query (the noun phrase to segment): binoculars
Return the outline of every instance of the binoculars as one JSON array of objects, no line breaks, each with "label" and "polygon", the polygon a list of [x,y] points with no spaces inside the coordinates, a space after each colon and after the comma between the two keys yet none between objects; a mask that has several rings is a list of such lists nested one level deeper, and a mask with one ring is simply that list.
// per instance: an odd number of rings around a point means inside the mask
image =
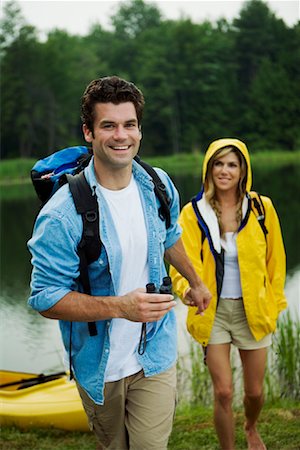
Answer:
[{"label": "binoculars", "polygon": [[155,283],[149,283],[146,285],[146,289],[147,293],[153,293],[168,294],[172,294],[172,282],[170,277],[168,276],[167,276],[163,278],[163,281],[160,287],[158,293],[154,284]]},{"label": "binoculars", "polygon": [[[172,282],[170,276],[165,276],[167,277],[164,277],[161,285],[158,292],[157,293],[156,287],[154,283],[149,283],[146,285],[146,289],[147,293],[173,294],[172,293]],[[141,334],[139,343],[138,348],[138,354],[143,355],[145,351],[146,347],[146,323],[143,323],[142,326]]]}]

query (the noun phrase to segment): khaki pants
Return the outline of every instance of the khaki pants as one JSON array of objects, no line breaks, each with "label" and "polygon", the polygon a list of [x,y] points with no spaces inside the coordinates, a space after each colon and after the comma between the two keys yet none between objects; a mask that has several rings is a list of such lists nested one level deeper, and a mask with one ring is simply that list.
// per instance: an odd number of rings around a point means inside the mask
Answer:
[{"label": "khaki pants", "polygon": [[242,298],[236,299],[225,298],[220,298],[212,330],[208,344],[220,344],[231,343],[239,349],[242,350],[254,350],[267,347],[272,344],[272,334],[267,335],[259,341],[256,341],[250,330],[247,319]]},{"label": "khaki pants", "polygon": [[173,423],[176,399],[176,366],[161,374],[146,378],[142,371],[118,381],[105,383],[105,405],[97,405],[90,399],[81,387],[77,385],[89,421],[90,427],[96,435],[101,445],[97,448],[105,450],[166,450]]}]

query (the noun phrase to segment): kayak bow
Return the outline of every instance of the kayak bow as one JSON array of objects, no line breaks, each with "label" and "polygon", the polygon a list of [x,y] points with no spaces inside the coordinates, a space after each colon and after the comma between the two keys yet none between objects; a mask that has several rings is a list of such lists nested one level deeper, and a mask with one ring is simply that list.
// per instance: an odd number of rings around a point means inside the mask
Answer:
[{"label": "kayak bow", "polygon": [[87,420],[76,385],[75,381],[69,381],[67,375],[63,372],[56,373],[51,375],[21,373],[19,372],[0,371],[0,425],[13,425],[24,429],[32,427],[50,427],[68,430],[88,431],[89,429]]}]

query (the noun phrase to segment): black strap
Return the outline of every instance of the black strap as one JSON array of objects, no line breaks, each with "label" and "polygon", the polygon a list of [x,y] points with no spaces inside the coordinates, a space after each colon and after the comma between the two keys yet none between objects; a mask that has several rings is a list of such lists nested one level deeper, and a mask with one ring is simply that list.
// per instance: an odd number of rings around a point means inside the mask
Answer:
[{"label": "black strap", "polygon": [[[76,175],[66,175],[77,212],[82,215],[83,227],[83,231],[81,241],[79,242],[77,250],[80,262],[79,269],[80,272],[79,279],[85,293],[91,295],[91,290],[88,272],[88,265],[92,262],[97,260],[101,251],[101,240],[99,234],[99,209],[96,195],[92,191],[82,171]],[[95,322],[88,322],[89,332],[91,336],[97,335],[97,330]]]},{"label": "black strap", "polygon": [[151,177],[153,181],[154,185],[154,190],[155,194],[159,200],[160,204],[159,213],[160,218],[166,221],[166,226],[167,230],[171,225],[170,210],[170,199],[168,196],[165,185],[164,185],[159,176],[152,166],[141,160],[137,154],[135,159],[144,169]]},{"label": "black strap", "polygon": [[[99,234],[99,211],[97,197],[86,180],[83,170],[82,172],[74,176],[67,175],[67,179],[69,184],[71,193],[73,197],[75,206],[78,214],[81,214],[83,222],[83,232],[81,240],[78,246],[79,251],[81,251],[85,258],[88,266],[92,262],[97,260],[100,254],[101,248],[101,240]],[[89,282],[84,282],[87,287]]]},{"label": "black strap", "polygon": [[261,197],[259,193],[254,193],[258,196],[258,200],[254,195],[253,197],[251,196],[252,203],[255,209],[257,210],[258,214],[257,219],[260,225],[265,236],[265,238],[268,233],[268,231],[265,225],[265,210],[264,205],[262,201]]},{"label": "black strap", "polygon": [[[83,291],[87,294],[91,295],[91,290],[88,271],[88,265],[92,262],[98,259],[101,249],[101,241],[99,233],[99,212],[97,198],[93,193],[87,181],[82,170],[78,175],[66,175],[66,179],[69,184],[70,189],[77,212],[82,215],[83,227],[83,233],[77,249],[79,260],[79,281],[83,287]],[[72,367],[72,338],[73,324],[70,320],[69,358],[69,363],[70,379],[74,378]],[[98,334],[96,324],[95,322],[88,322],[88,327],[90,336],[95,336]]]},{"label": "black strap", "polygon": [[146,347],[147,334],[146,327],[146,323],[142,323],[142,326],[140,338],[138,348],[138,353],[139,355],[143,355],[145,351]]}]

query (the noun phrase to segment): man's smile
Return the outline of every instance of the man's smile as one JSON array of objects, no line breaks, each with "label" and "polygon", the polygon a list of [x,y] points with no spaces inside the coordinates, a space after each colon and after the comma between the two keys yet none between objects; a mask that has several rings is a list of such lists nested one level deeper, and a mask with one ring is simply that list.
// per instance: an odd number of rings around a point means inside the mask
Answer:
[{"label": "man's smile", "polygon": [[110,145],[109,147],[113,149],[114,150],[119,150],[117,151],[124,150],[128,150],[130,147],[130,145],[116,146]]}]

